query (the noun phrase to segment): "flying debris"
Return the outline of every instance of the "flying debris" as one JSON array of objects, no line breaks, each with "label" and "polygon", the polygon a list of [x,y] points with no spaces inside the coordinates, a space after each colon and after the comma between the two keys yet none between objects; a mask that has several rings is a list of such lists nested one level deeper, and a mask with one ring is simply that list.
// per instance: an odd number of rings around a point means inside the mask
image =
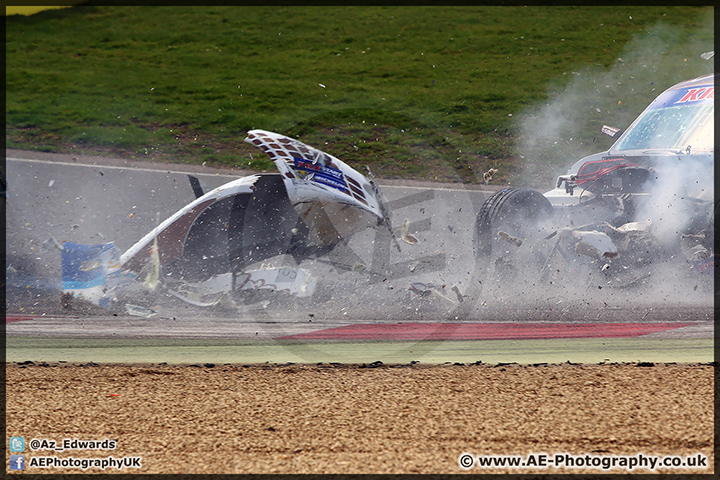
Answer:
[{"label": "flying debris", "polygon": [[491,168],[488,171],[483,174],[483,181],[485,184],[489,184],[492,180],[494,176],[498,171],[497,169]]},{"label": "flying debris", "polygon": [[[102,306],[110,306],[144,292],[158,290],[197,306],[216,306],[229,294],[260,290],[269,290],[299,297],[312,295],[317,283],[310,272],[299,267],[304,260],[325,256],[356,233],[370,228],[383,227],[392,231],[388,210],[376,184],[337,158],[289,137],[263,130],[251,130],[245,141],[266,152],[280,173],[258,174],[236,179],[204,194],[196,177],[189,177],[196,199],[162,222],[122,254],[113,244],[93,245],[66,243],[62,246],[63,291]],[[277,267],[263,263],[281,255],[291,255],[298,267]]]},{"label": "flying debris", "polygon": [[402,228],[402,233],[401,237],[403,241],[407,243],[412,245],[416,245],[419,241],[416,237],[409,232],[410,223],[409,220],[406,220]]}]

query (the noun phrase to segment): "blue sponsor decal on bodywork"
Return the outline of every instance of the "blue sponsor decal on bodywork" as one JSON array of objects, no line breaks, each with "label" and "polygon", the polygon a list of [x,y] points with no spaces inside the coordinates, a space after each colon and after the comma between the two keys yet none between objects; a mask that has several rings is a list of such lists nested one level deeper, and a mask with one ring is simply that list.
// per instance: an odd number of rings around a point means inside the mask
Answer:
[{"label": "blue sponsor decal on bodywork", "polygon": [[327,185],[343,192],[347,191],[343,173],[339,170],[322,164],[319,162],[315,163],[301,158],[293,157],[294,166],[297,176],[302,179],[311,180]]},{"label": "blue sponsor decal on bodywork", "polygon": [[709,85],[693,86],[693,87],[669,90],[659,96],[647,109],[654,109],[686,105],[690,105],[702,103],[714,103],[714,83]]}]

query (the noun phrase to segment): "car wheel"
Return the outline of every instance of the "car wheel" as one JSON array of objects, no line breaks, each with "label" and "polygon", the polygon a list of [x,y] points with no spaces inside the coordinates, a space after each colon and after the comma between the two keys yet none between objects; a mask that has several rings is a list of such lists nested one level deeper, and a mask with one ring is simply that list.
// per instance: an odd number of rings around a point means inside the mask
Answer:
[{"label": "car wheel", "polygon": [[545,221],[551,218],[553,209],[550,203],[539,191],[523,188],[508,188],[496,192],[486,200],[476,217],[473,242],[476,265],[476,273],[483,279],[509,279],[538,261],[538,253],[535,249],[536,242],[551,233],[546,228]]}]

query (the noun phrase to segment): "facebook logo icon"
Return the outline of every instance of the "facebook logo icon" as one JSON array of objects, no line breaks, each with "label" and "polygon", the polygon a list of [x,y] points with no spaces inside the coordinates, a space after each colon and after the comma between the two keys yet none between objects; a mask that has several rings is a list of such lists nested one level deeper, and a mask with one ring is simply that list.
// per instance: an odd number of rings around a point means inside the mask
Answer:
[{"label": "facebook logo icon", "polygon": [[11,437],[10,440],[10,451],[13,452],[23,452],[25,448],[25,442],[24,437]]},{"label": "facebook logo icon", "polygon": [[24,470],[25,464],[25,456],[23,455],[10,455],[10,470]]}]

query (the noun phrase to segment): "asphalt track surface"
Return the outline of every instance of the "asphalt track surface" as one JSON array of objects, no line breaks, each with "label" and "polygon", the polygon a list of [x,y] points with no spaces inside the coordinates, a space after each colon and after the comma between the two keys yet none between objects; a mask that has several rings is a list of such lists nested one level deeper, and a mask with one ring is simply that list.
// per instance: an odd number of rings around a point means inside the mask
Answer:
[{"label": "asphalt track surface", "polygon": [[389,239],[374,231],[362,232],[331,260],[338,262],[347,257],[369,266],[370,276],[318,262],[309,266],[320,278],[325,297],[285,302],[271,298],[210,311],[165,299],[152,304],[153,314],[146,318],[107,312],[57,311],[55,292],[59,283],[59,253],[48,239],[86,243],[114,242],[122,252],[155,226],[158,218],[166,218],[194,198],[186,173],[196,174],[207,191],[247,172],[214,170],[196,166],[157,165],[139,161],[7,151],[7,235],[9,311],[6,321],[7,361],[58,361],[203,363],[306,363],[329,362],[355,363],[454,362],[583,363],[651,361],[680,362],[713,361],[713,296],[702,289],[656,298],[638,298],[635,293],[569,294],[543,290],[518,302],[498,300],[491,294],[469,306],[463,295],[472,285],[472,228],[475,212],[492,191],[462,186],[379,182],[391,208],[396,233],[404,225],[420,241],[416,244],[401,242],[401,252],[391,250]]}]

